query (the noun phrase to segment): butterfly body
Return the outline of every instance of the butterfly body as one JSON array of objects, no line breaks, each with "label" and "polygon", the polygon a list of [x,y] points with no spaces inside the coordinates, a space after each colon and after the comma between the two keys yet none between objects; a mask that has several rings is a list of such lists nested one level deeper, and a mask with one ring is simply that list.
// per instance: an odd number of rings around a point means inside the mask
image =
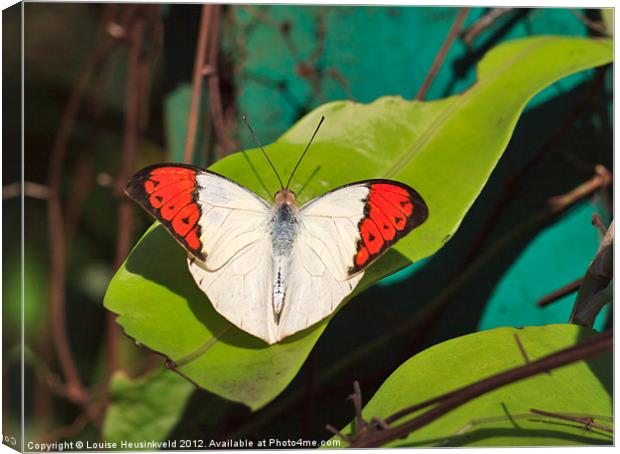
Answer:
[{"label": "butterfly body", "polygon": [[273,275],[273,296],[272,296],[274,315],[277,323],[283,306],[286,292],[287,280],[287,276],[297,234],[298,234],[299,224],[298,216],[299,210],[296,203],[294,193],[286,189],[277,192],[272,210],[273,215],[270,224],[270,233],[272,246],[273,264],[272,277]]},{"label": "butterfly body", "polygon": [[418,193],[403,183],[387,180],[366,180],[339,187],[298,207],[294,192],[285,187],[277,192],[271,204],[249,190],[224,177],[196,167],[179,164],[159,164],[142,170],[129,181],[126,192],[156,218],[188,252],[188,268],[197,285],[208,297],[216,311],[242,330],[273,344],[320,321],[334,312],[340,304],[355,288],[363,276],[365,268],[378,258],[393,244],[425,220],[428,214],[426,205]]}]

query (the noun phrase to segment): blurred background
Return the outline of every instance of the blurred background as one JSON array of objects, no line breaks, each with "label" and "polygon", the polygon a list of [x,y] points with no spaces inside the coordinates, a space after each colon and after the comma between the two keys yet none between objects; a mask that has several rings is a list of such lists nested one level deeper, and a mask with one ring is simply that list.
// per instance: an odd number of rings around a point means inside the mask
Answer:
[{"label": "blurred background", "polygon": [[[111,398],[106,392],[111,373],[121,370],[132,379],[162,367],[162,358],[126,339],[102,305],[103,295],[113,273],[152,221],[120,192],[127,178],[145,165],[165,161],[184,161],[189,128],[196,128],[196,143],[188,145],[195,164],[206,166],[232,152],[254,146],[239,116],[246,113],[262,142],[272,142],[308,111],[326,102],[343,98],[365,103],[385,95],[432,100],[460,93],[475,82],[476,64],[489,49],[506,40],[535,35],[604,36],[606,19],[600,10],[313,6],[209,5],[209,26],[198,49],[203,5],[167,5],[26,3],[24,19],[25,46],[24,217],[24,299],[25,345],[20,350],[20,227],[6,223],[3,232],[3,434],[20,431],[20,353],[25,357],[24,405],[27,439],[45,441],[64,439],[97,439]],[[481,329],[567,322],[575,292],[542,306],[539,300],[581,277],[597,249],[601,234],[591,223],[596,212],[605,226],[611,221],[611,187],[601,188],[560,216],[547,216],[543,222],[528,223],[551,197],[568,192],[605,168],[612,169],[612,69],[610,65],[562,79],[530,101],[498,166],[454,238],[435,255],[383,281],[356,298],[335,316],[295,379],[281,396],[257,413],[196,388],[179,418],[171,426],[169,438],[226,439],[230,437],[328,439],[325,423],[341,428],[354,415],[348,396],[356,379],[368,398],[401,362],[432,344]],[[19,219],[19,118],[14,115],[5,121],[3,219]],[[6,69],[19,66],[19,8],[3,12],[4,95],[19,106],[20,74]],[[196,55],[204,56],[201,97],[191,105]],[[439,304],[432,304],[442,290],[449,288],[470,269],[466,282]],[[428,74],[449,34],[455,37],[432,79]],[[611,319],[605,311],[594,326],[602,329]]]}]

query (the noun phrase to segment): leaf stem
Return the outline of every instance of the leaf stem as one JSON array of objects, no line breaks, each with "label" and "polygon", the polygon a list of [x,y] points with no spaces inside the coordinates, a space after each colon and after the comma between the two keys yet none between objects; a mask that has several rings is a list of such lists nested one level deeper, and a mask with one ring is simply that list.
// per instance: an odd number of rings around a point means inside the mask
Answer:
[{"label": "leaf stem", "polygon": [[613,428],[603,425],[599,424],[594,421],[592,417],[586,417],[569,415],[561,413],[551,412],[541,410],[532,408],[530,412],[534,414],[575,422],[583,424],[588,428],[592,427],[609,433],[613,433]]}]

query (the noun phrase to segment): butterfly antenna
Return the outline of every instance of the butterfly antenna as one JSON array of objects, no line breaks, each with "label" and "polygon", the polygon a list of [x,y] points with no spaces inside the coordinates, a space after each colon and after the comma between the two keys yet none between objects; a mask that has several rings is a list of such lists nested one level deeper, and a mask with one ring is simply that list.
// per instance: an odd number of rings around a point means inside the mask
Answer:
[{"label": "butterfly antenna", "polygon": [[300,163],[308,150],[325,118],[326,117],[322,116],[316,128],[303,152],[297,162],[292,172],[289,177],[289,178],[285,187],[287,190],[289,187],[289,185]]},{"label": "butterfly antenna", "polygon": [[273,170],[280,184],[280,188],[285,188],[282,181],[273,163],[265,151],[262,145],[251,126],[245,115],[242,115],[242,119],[248,128],[255,141],[263,153],[269,164]]}]

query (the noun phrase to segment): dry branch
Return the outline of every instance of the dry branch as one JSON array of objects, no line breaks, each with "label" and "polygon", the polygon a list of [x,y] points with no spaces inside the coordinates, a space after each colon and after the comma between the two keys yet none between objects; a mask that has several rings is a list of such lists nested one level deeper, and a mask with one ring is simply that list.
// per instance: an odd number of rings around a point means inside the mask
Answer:
[{"label": "dry branch", "polygon": [[613,295],[611,281],[613,277],[613,253],[614,231],[614,222],[612,221],[593,260],[589,266],[583,279],[583,283],[578,294],[569,322],[585,326],[592,326],[597,315],[605,304],[611,302]]},{"label": "dry branch", "polygon": [[218,65],[218,56],[220,39],[221,5],[213,5],[211,30],[210,33],[210,46],[207,65],[203,68],[203,74],[207,76],[208,80],[209,94],[209,104],[213,125],[221,150],[218,157],[223,157],[233,150],[234,144],[231,140],[228,135],[224,116],[220,85]]},{"label": "dry branch", "polygon": [[110,39],[104,39],[86,64],[72,93],[62,116],[60,125],[50,155],[50,161],[48,181],[49,190],[48,199],[48,223],[50,242],[50,317],[52,340],[67,387],[67,396],[71,401],[88,407],[88,394],[77,371],[77,367],[70,348],[67,334],[65,301],[66,295],[66,265],[67,251],[66,236],[61,194],[64,164],[70,138],[87,88],[96,70],[108,55],[114,42]]},{"label": "dry branch", "polygon": [[[115,266],[118,268],[129,252],[132,239],[133,215],[133,207],[129,199],[122,194],[127,181],[133,172],[139,142],[140,128],[140,110],[145,92],[145,88],[141,83],[143,79],[143,73],[149,69],[142,63],[146,20],[141,16],[132,21],[129,31],[129,62],[125,96],[126,100],[125,123],[121,168],[115,184],[115,193],[118,198],[118,223],[115,256]],[[118,362],[120,342],[120,332],[115,322],[115,315],[109,312],[106,316],[106,328],[107,360],[108,366],[107,373],[109,378],[118,367]]]},{"label": "dry branch", "polygon": [[580,278],[564,286],[545,296],[538,301],[537,304],[540,307],[544,307],[566,296],[579,290],[583,280],[584,279]]},{"label": "dry branch", "polygon": [[424,99],[431,84],[439,70],[453,42],[458,36],[464,22],[469,11],[469,7],[462,7],[445,40],[437,54],[415,98],[417,100],[422,100]]},{"label": "dry branch", "polygon": [[551,354],[516,368],[510,369],[425,402],[404,409],[385,419],[386,422],[395,421],[433,404],[437,404],[425,412],[397,426],[382,428],[372,424],[367,424],[364,431],[359,432],[351,441],[350,447],[357,448],[378,447],[395,440],[406,437],[412,432],[431,423],[452,410],[482,395],[511,383],[582,360],[589,359],[613,349],[613,333],[609,332],[596,336],[586,341]]},{"label": "dry branch", "polygon": [[480,18],[470,27],[461,33],[461,37],[464,43],[469,46],[473,43],[474,39],[482,33],[500,18],[514,10],[516,8],[494,8]]},{"label": "dry branch", "polygon": [[198,119],[200,114],[200,101],[204,76],[205,62],[208,44],[209,33],[214,5],[205,4],[203,5],[199,31],[194,68],[192,87],[192,92],[188,117],[184,157],[183,161],[191,164],[196,141]]}]

